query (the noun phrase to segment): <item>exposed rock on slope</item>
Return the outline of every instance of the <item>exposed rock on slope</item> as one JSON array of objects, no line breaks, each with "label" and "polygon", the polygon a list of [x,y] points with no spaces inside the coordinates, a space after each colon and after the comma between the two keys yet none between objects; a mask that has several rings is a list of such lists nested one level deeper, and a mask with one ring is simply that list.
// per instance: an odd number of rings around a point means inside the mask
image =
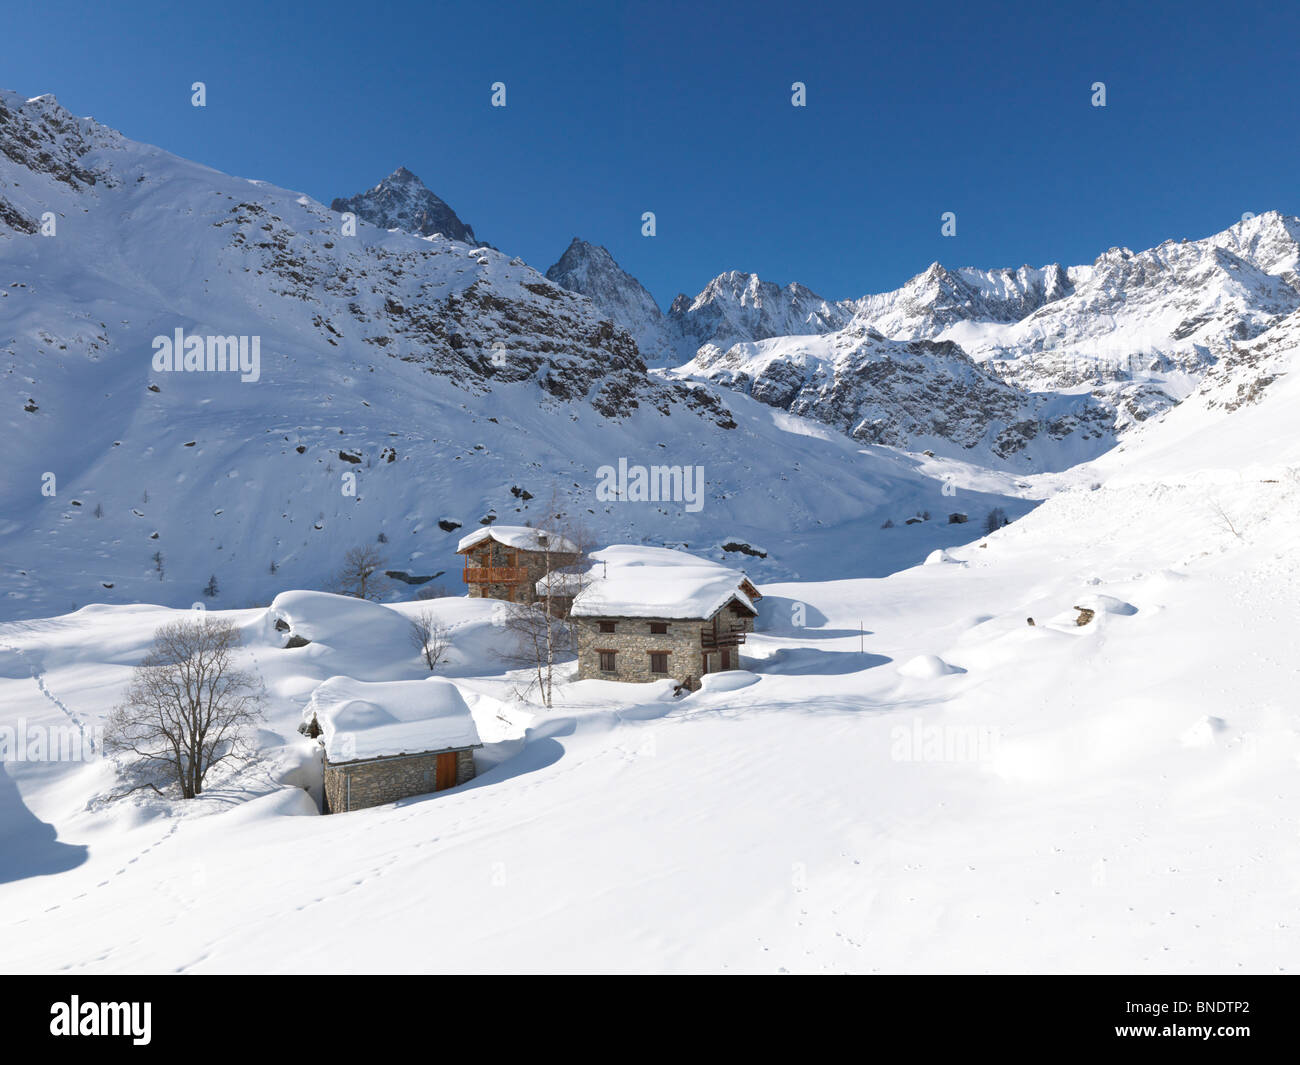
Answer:
[{"label": "exposed rock on slope", "polygon": [[733,346],[725,352],[709,344],[682,370],[746,393],[764,403],[831,425],[860,441],[915,450],[928,448],[954,455],[974,451],[974,460],[1011,460],[1018,468],[1059,468],[1098,454],[1113,442],[1110,411],[1088,396],[1033,395],[986,372],[951,341],[896,341],[856,324],[823,337],[793,337]]}]

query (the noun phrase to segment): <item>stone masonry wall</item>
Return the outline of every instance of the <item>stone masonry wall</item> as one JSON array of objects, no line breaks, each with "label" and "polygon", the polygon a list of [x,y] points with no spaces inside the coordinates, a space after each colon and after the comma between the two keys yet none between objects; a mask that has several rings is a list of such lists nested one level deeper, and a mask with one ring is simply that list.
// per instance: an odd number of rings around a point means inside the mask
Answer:
[{"label": "stone masonry wall", "polygon": [[[630,682],[648,682],[666,678],[650,672],[650,651],[668,651],[668,677],[686,685],[693,690],[698,687],[701,670],[701,620],[634,618],[603,619],[616,621],[616,632],[600,633],[597,619],[576,618],[579,654],[579,679],[606,679]],[[599,650],[616,651],[616,673],[601,672]],[[669,628],[666,636],[650,633],[650,622],[665,622]]]},{"label": "stone masonry wall", "polygon": [[[325,773],[326,812],[341,812],[372,807],[405,798],[434,792],[441,782],[436,779],[437,754],[432,753],[339,764],[326,764]],[[457,752],[457,783],[464,783],[475,776],[473,750],[465,749]],[[349,804],[349,778],[351,783]]]}]

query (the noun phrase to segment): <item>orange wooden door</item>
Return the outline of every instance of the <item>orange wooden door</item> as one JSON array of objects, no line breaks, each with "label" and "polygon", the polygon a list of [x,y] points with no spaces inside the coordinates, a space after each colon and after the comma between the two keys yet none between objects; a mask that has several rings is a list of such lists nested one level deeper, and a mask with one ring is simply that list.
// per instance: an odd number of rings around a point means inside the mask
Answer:
[{"label": "orange wooden door", "polygon": [[457,757],[456,752],[438,753],[436,763],[435,792],[455,786],[457,782]]}]

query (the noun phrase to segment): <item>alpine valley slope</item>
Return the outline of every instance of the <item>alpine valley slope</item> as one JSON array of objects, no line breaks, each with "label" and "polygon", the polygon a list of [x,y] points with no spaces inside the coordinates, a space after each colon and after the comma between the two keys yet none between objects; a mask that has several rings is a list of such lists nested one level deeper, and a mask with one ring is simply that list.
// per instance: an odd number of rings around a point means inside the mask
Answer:
[{"label": "alpine valley slope", "polygon": [[[1294,534],[1300,518],[1300,316],[1292,315],[1221,359],[1222,373],[1100,460],[1034,480],[1051,483],[1052,497],[1020,521],[884,578],[765,584],[761,618],[737,670],[711,678],[700,692],[674,700],[670,684],[564,683],[551,713],[512,697],[517,678],[501,672],[488,602],[444,598],[433,607],[454,632],[450,674],[467,695],[487,745],[474,782],[437,795],[340,816],[314,817],[312,747],[294,732],[312,688],[334,673],[395,680],[428,675],[415,652],[389,636],[410,608],[294,594],[267,609],[226,612],[245,632],[244,663],[259,670],[272,693],[260,767],[220,779],[202,800],[170,803],[146,792],[105,804],[117,783],[111,762],[0,765],[0,931],[5,971],[134,972],[973,972],[1274,973],[1295,971],[1294,887],[1299,870],[1295,616],[1300,577]],[[175,612],[139,606],[87,608],[65,617],[0,625],[0,703],[34,725],[95,724],[113,703],[157,624]],[[289,650],[273,621],[286,612],[320,639]]]},{"label": "alpine valley slope", "polygon": [[[0,487],[0,617],[58,613],[88,602],[191,604],[213,575],[220,593],[208,606],[265,602],[284,587],[325,587],[348,548],[385,536],[392,570],[429,578],[456,567],[457,526],[535,519],[554,488],[602,541],[685,543],[719,557],[723,538],[761,543],[768,557],[744,559],[757,574],[887,573],[951,539],[936,519],[870,542],[862,531],[945,507],[944,484],[910,457],[870,447],[741,397],[725,403],[712,385],[669,381],[649,374],[631,337],[596,312],[590,302],[493,249],[360,225],[355,236],[341,236],[338,215],[307,196],[215,171],[134,141],[92,120],[73,117],[49,95],[30,100],[0,94],[0,412],[8,447]],[[702,467],[706,485],[699,510],[678,502],[597,501],[598,468],[628,464]],[[261,345],[258,380],[244,382],[232,372],[158,372],[154,341],[180,329],[188,337],[244,337]],[[1030,506],[1010,480],[982,474],[966,505],[976,519],[996,504],[1017,515]]]}]

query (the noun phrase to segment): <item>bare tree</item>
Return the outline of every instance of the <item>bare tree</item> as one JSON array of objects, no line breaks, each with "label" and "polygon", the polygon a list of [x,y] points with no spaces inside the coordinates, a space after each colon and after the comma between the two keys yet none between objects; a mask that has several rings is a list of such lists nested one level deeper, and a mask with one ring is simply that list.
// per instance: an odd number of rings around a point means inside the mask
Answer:
[{"label": "bare tree", "polygon": [[136,767],[159,766],[179,784],[184,799],[201,795],[204,782],[211,768],[227,759],[249,756],[248,729],[261,718],[265,692],[254,674],[236,667],[233,655],[242,638],[232,622],[205,618],[200,621],[176,620],[156,629],[152,648],[134,672],[121,703],[112,710],[105,729],[105,750],[130,756]]},{"label": "bare tree", "polygon": [[335,578],[335,589],[341,594],[363,599],[377,599],[390,584],[383,571],[387,563],[386,558],[378,548],[372,545],[365,545],[349,549],[345,555],[343,566]]},{"label": "bare tree", "polygon": [[572,603],[589,582],[594,537],[582,523],[567,513],[562,496],[554,487],[544,509],[544,517],[536,523],[537,545],[543,560],[542,571],[524,601],[505,604],[504,626],[513,638],[513,647],[506,657],[528,667],[535,675],[528,688],[537,688],[544,707],[551,708],[556,658],[560,654],[577,651],[576,629],[568,622]]},{"label": "bare tree", "polygon": [[410,634],[411,642],[424,657],[430,671],[435,671],[438,665],[445,660],[447,651],[451,648],[450,630],[438,621],[431,610],[423,610],[410,620]]},{"label": "bare tree", "polygon": [[1208,502],[1217,526],[1222,530],[1228,532],[1237,539],[1243,539],[1241,534],[1225,509],[1216,497],[1210,496]]}]

